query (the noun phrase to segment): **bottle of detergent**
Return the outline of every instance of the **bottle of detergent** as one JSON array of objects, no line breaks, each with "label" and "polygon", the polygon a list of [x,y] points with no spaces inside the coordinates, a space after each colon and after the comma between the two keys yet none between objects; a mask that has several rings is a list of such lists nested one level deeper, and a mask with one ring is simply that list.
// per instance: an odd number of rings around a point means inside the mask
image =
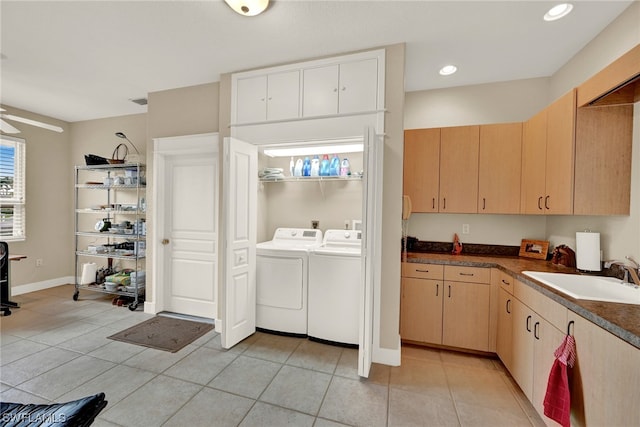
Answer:
[{"label": "bottle of detergent", "polygon": [[309,158],[310,157],[305,157],[303,162],[302,171],[302,176],[306,176],[306,177],[310,176],[311,170],[311,162]]},{"label": "bottle of detergent", "polygon": [[298,177],[302,176],[303,168],[303,160],[299,158],[300,159],[297,159],[294,169],[294,176]]},{"label": "bottle of detergent", "polygon": [[295,172],[295,164],[293,156],[292,156],[290,160],[289,168],[290,176],[294,176]]},{"label": "bottle of detergent", "polygon": [[310,177],[311,176],[312,176],[316,177],[320,175],[320,160],[319,158],[316,154],[311,161]]},{"label": "bottle of detergent", "polygon": [[344,158],[342,161],[340,169],[340,176],[346,176],[350,175],[350,164],[348,158]]},{"label": "bottle of detergent", "polygon": [[320,176],[329,176],[330,174],[330,163],[328,155],[325,154],[321,162],[320,167]]},{"label": "bottle of detergent", "polygon": [[340,160],[336,153],[331,160],[329,168],[329,175],[332,176],[338,176],[340,172]]}]

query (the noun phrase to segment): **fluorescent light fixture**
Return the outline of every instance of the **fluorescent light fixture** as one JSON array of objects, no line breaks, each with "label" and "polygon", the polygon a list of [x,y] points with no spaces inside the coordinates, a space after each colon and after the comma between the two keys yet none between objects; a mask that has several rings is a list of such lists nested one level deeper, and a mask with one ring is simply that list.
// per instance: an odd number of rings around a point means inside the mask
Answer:
[{"label": "fluorescent light fixture", "polygon": [[563,3],[555,6],[550,9],[544,16],[544,21],[554,21],[562,18],[569,14],[573,10],[573,5],[570,3]]},{"label": "fluorescent light fixture", "polygon": [[226,3],[236,12],[241,15],[246,16],[254,16],[259,14],[263,12],[268,6],[270,0],[225,0]]},{"label": "fluorescent light fixture", "polygon": [[301,146],[293,146],[263,149],[264,154],[270,157],[295,157],[319,155],[362,152],[364,148],[362,143],[345,143],[341,144],[325,145]]},{"label": "fluorescent light fixture", "polygon": [[439,74],[445,76],[447,76],[453,74],[457,71],[457,67],[453,65],[447,65],[440,69]]}]

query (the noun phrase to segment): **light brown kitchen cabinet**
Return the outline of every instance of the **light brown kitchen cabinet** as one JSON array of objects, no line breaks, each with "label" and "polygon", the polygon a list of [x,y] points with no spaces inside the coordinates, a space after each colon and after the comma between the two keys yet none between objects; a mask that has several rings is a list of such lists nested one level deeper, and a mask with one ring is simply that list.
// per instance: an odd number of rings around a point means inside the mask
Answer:
[{"label": "light brown kitchen cabinet", "polygon": [[524,123],[523,134],[521,202],[521,213],[528,214],[573,214],[574,162],[575,132],[575,106],[576,100],[575,89],[560,98],[545,109]]},{"label": "light brown kitchen cabinet", "polygon": [[402,339],[411,341],[420,342],[438,343],[442,342],[442,316],[443,306],[442,302],[443,284],[443,280],[434,280],[410,278],[404,277],[401,282],[402,289],[401,306],[400,333]]},{"label": "light brown kitchen cabinet", "polygon": [[441,128],[440,163],[439,212],[450,213],[477,213],[479,152],[479,126],[460,126],[454,127]]},{"label": "light brown kitchen cabinet", "polygon": [[630,209],[633,123],[633,105],[619,105],[621,106],[583,107],[577,109],[576,130],[574,214],[579,215],[630,215]]},{"label": "light brown kitchen cabinet", "polygon": [[483,351],[489,351],[489,315],[490,285],[486,283],[458,282],[445,281],[445,288],[443,310],[443,323],[442,344],[446,346]]},{"label": "light brown kitchen cabinet", "polygon": [[554,350],[562,344],[567,324],[567,309],[544,295],[516,280],[514,286],[512,339],[513,341],[510,373],[545,422],[549,425],[557,425],[553,421],[543,415],[543,403],[550,371],[554,358]]},{"label": "light brown kitchen cabinet", "polygon": [[576,342],[576,363],[573,370],[571,387],[572,391],[571,398],[572,417],[571,424],[577,426],[640,426],[640,412],[637,398],[640,381],[640,351],[634,347],[589,321],[570,311],[568,319],[574,323],[571,329]]},{"label": "light brown kitchen cabinet", "polygon": [[402,263],[401,332],[401,338],[406,341],[421,343],[443,345],[453,347],[483,351],[489,351],[490,285],[490,269],[484,268],[448,266],[413,263]]},{"label": "light brown kitchen cabinet", "polygon": [[499,357],[505,366],[509,371],[513,371],[513,348],[512,350],[513,340],[512,336],[513,332],[513,296],[503,288],[501,287],[499,291],[498,306],[498,315],[497,336],[496,351]]},{"label": "light brown kitchen cabinet", "polygon": [[413,212],[438,212],[440,156],[440,128],[430,128],[428,129],[413,129],[404,131],[404,158],[403,181],[403,193],[411,198]]},{"label": "light brown kitchen cabinet", "polygon": [[503,124],[480,125],[479,165],[478,184],[478,198],[477,209],[478,213],[509,214],[516,214],[520,212],[520,198],[522,151],[522,123],[503,123]]}]

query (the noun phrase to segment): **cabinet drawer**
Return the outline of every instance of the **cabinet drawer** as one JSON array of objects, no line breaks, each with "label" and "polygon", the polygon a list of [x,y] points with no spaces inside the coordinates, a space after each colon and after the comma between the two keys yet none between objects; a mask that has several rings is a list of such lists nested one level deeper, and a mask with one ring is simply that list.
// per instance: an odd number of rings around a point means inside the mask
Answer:
[{"label": "cabinet drawer", "polygon": [[453,266],[446,265],[444,269],[444,279],[448,281],[483,283],[490,283],[490,268],[475,267]]},{"label": "cabinet drawer", "polygon": [[500,287],[506,291],[510,294],[513,295],[514,291],[514,286],[515,278],[506,273],[501,271],[500,274]]},{"label": "cabinet drawer", "polygon": [[402,277],[410,277],[428,279],[442,280],[444,267],[443,265],[430,264],[412,263],[408,263],[404,262],[406,263],[402,263]]}]

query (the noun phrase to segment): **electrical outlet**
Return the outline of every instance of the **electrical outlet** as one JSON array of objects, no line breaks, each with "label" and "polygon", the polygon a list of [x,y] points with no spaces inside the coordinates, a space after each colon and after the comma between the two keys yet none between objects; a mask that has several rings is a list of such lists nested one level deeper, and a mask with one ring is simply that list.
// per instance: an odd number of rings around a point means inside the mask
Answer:
[{"label": "electrical outlet", "polygon": [[43,266],[43,259],[36,259],[36,267],[39,267]]},{"label": "electrical outlet", "polygon": [[463,224],[462,227],[462,234],[469,234],[470,232],[470,228],[469,224]]},{"label": "electrical outlet", "polygon": [[319,227],[319,220],[313,220],[312,219],[311,224],[312,229],[318,229]]},{"label": "electrical outlet", "polygon": [[344,220],[344,229],[347,230],[350,228],[350,220]]}]

